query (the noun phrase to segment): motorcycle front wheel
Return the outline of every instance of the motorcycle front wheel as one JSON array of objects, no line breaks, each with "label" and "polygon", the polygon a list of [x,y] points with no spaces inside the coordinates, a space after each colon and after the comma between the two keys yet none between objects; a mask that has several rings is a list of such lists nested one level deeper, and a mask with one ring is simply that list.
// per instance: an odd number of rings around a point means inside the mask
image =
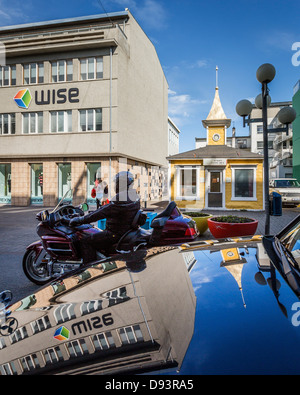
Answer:
[{"label": "motorcycle front wheel", "polygon": [[28,250],[25,254],[23,258],[23,270],[27,278],[32,282],[38,285],[43,285],[51,280],[51,276],[48,275],[47,264],[49,258],[50,258],[48,254],[43,250],[37,258],[36,250]]}]

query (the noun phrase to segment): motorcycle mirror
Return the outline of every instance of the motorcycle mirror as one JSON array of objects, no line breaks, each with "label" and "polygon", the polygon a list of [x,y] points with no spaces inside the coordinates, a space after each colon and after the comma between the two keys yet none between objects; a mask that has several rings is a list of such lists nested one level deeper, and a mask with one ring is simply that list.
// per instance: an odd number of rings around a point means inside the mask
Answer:
[{"label": "motorcycle mirror", "polygon": [[0,310],[1,308],[5,308],[9,305],[13,298],[13,295],[11,291],[9,290],[5,290],[0,293]]}]

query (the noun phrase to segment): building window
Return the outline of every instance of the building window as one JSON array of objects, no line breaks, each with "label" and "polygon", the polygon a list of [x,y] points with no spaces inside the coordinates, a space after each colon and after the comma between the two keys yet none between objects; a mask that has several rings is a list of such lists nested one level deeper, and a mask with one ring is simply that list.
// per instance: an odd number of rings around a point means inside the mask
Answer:
[{"label": "building window", "polygon": [[79,113],[79,130],[82,131],[98,131],[102,130],[102,109],[89,109],[85,110],[80,110]]},{"label": "building window", "polygon": [[247,167],[232,167],[233,174],[232,191],[232,200],[256,200],[256,167],[251,168]]},{"label": "building window", "polygon": [[0,164],[0,203],[10,203],[11,201],[11,164]]},{"label": "building window", "polygon": [[0,66],[0,86],[11,86],[16,85],[16,66],[14,65],[12,66]]},{"label": "building window", "polygon": [[59,189],[58,194],[60,200],[71,188],[71,164],[69,163],[62,163],[58,164],[58,185]]},{"label": "building window", "polygon": [[27,371],[33,370],[37,368],[40,368],[40,364],[36,354],[32,354],[22,358],[21,359],[20,361],[24,372],[29,372]]},{"label": "building window", "polygon": [[88,350],[87,346],[84,339],[80,339],[68,343],[66,344],[71,359],[72,358],[79,357],[89,353]]},{"label": "building window", "polygon": [[91,192],[95,185],[95,182],[97,178],[101,178],[101,163],[87,163],[87,191],[88,203],[94,203],[96,199],[92,198],[91,197]]},{"label": "building window", "polygon": [[27,64],[23,65],[23,83],[26,84],[32,84],[43,83],[44,81],[44,64],[42,63],[29,63],[31,64]]},{"label": "building window", "polygon": [[[258,141],[257,144],[257,149],[263,149],[264,145],[263,141]],[[273,141],[268,141],[268,149],[273,149]]]},{"label": "building window", "polygon": [[263,133],[263,125],[257,125],[257,133]]},{"label": "building window", "polygon": [[42,204],[43,202],[43,165],[41,164],[32,164],[31,167],[31,204]]},{"label": "building window", "polygon": [[61,132],[71,132],[72,130],[72,111],[70,110],[68,111],[58,111],[50,112],[50,121],[51,125],[50,126],[50,130],[52,133]]},{"label": "building window", "polygon": [[57,61],[51,62],[52,76],[52,82],[59,82],[72,81],[73,79],[73,61],[71,60],[61,60]]},{"label": "building window", "polygon": [[80,308],[82,316],[83,315],[89,314],[91,313],[100,310],[102,310],[102,300],[92,300],[88,302],[83,302]]},{"label": "building window", "polygon": [[45,359],[46,366],[47,365],[64,361],[63,355],[59,347],[57,346],[58,347],[50,348],[42,351]]},{"label": "building window", "polygon": [[22,125],[23,130],[23,134],[42,133],[43,133],[43,115],[42,111],[37,113],[26,113],[22,114],[23,120],[23,127]]},{"label": "building window", "polygon": [[107,333],[102,333],[94,335],[91,339],[95,349],[95,351],[99,351],[106,350],[110,348],[114,348],[115,347],[115,343],[113,338],[111,332],[105,332]]},{"label": "building window", "polygon": [[83,80],[99,79],[103,78],[103,57],[89,57],[91,58],[80,59],[80,79]]},{"label": "building window", "polygon": [[177,169],[177,199],[196,199],[199,195],[199,169],[196,167],[183,167]]},{"label": "building window", "polygon": [[143,342],[144,340],[141,330],[139,325],[135,325],[133,326],[125,327],[119,329],[119,334],[122,344],[122,345],[131,344],[139,342]]},{"label": "building window", "polygon": [[0,135],[3,134],[15,134],[15,114],[13,113],[9,114],[0,114]]},{"label": "building window", "polygon": [[17,373],[17,371],[13,362],[11,362],[0,366],[0,371],[1,375],[16,375]]},{"label": "building window", "polygon": [[28,335],[27,331],[26,326],[23,326],[15,331],[10,337],[11,344],[13,344],[22,340],[23,340],[28,337]]},{"label": "building window", "polygon": [[51,328],[51,324],[49,319],[48,316],[44,316],[46,317],[39,318],[38,320],[32,322],[31,325],[33,333],[34,334],[41,332],[47,329]]},{"label": "building window", "polygon": [[62,304],[55,310],[54,315],[57,325],[63,323],[72,319],[75,319],[76,317],[74,310],[74,304]]}]

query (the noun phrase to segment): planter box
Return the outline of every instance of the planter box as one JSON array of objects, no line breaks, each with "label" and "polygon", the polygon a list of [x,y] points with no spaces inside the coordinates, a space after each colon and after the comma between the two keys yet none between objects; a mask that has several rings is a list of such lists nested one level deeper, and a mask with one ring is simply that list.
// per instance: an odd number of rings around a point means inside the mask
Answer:
[{"label": "planter box", "polygon": [[193,212],[188,212],[183,214],[186,215],[193,219],[195,222],[200,235],[204,233],[205,233],[208,228],[208,219],[213,217],[213,215],[209,214],[208,214],[204,216],[193,216]]},{"label": "planter box", "polygon": [[210,231],[215,238],[223,238],[241,236],[253,236],[255,233],[258,225],[258,221],[253,219],[252,222],[240,223],[233,223],[221,222],[213,221],[212,219],[208,219],[208,226]]}]

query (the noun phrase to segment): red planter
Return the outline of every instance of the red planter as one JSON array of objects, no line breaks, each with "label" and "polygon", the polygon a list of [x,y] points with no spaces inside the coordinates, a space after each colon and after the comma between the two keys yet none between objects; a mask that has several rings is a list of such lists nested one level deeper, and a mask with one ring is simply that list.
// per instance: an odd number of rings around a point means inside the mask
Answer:
[{"label": "red planter", "polygon": [[210,231],[215,238],[222,238],[242,236],[251,236],[255,234],[258,225],[258,221],[253,219],[252,222],[242,223],[234,223],[218,222],[211,220],[213,219],[208,219],[208,226]]}]

